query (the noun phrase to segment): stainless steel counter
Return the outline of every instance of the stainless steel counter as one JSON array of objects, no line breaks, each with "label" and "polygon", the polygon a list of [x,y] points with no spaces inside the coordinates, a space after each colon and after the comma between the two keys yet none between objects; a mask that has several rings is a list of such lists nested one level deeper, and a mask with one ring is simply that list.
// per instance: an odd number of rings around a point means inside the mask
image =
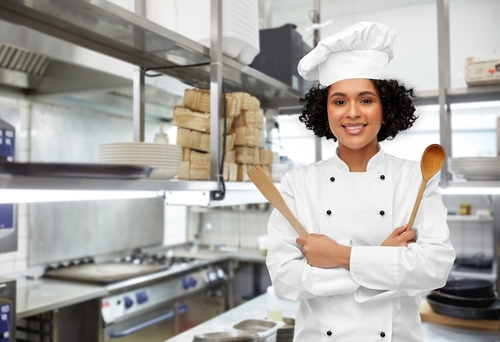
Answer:
[{"label": "stainless steel counter", "polygon": [[64,307],[100,297],[105,296],[108,292],[105,287],[94,285],[47,279],[41,279],[37,280],[28,280],[24,282],[18,282],[17,286],[16,307],[16,319],[19,319],[40,313]]},{"label": "stainless steel counter", "polygon": [[[264,319],[267,315],[267,295],[264,294],[231,310],[215,318],[197,326],[196,327],[168,340],[168,342],[192,342],[194,335],[210,332],[222,331],[240,321],[244,319],[255,318]],[[426,342],[500,342],[500,332],[494,331],[489,331],[462,329],[424,322],[423,327],[425,339]],[[283,317],[295,317],[295,313],[298,307],[298,302],[283,302]]]}]

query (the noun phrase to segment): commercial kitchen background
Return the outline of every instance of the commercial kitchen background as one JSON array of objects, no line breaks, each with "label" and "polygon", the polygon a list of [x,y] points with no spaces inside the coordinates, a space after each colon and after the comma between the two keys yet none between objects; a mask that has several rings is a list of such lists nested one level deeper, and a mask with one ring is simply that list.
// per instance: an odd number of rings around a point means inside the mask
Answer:
[{"label": "commercial kitchen background", "polygon": [[[40,275],[48,261],[64,260],[120,250],[130,241],[147,244],[151,239],[150,232],[141,230],[145,222],[164,225],[164,245],[174,245],[191,241],[199,226],[210,222],[213,229],[203,232],[202,245],[225,245],[240,248],[257,248],[257,236],[266,234],[266,224],[270,211],[252,206],[241,206],[234,208],[202,209],[190,207],[166,206],[162,217],[162,199],[140,199],[78,202],[19,204],[18,209],[18,252],[0,254],[0,275]],[[46,98],[31,99],[2,90],[0,94],[0,118],[16,126],[16,160],[22,162],[72,162],[93,163],[98,161],[98,145],[107,142],[132,141],[132,118],[82,106],[65,104]],[[399,79],[421,91],[438,90],[438,67],[436,1],[421,0],[361,1],[337,0],[322,1],[321,18],[322,22],[332,19],[334,23],[321,29],[321,37],[325,37],[349,25],[362,20],[382,22],[396,30],[395,58],[390,65],[390,76]],[[470,56],[487,57],[500,55],[500,0],[450,0],[451,63],[451,87],[465,87],[464,72],[465,59]],[[452,156],[497,156],[497,118],[500,114],[500,102],[452,105]],[[296,115],[283,115],[276,118],[280,129],[269,130],[273,150],[290,160],[293,165],[314,162],[314,138],[299,123]],[[439,142],[439,116],[437,106],[419,106],[418,111],[420,119],[410,131],[383,145],[387,152],[419,161],[423,149],[429,144]],[[450,222],[451,239],[459,255],[472,255],[481,252],[490,257],[493,252],[493,222],[469,222]],[[312,0],[271,0],[271,28],[290,23],[297,24],[297,29],[307,43],[312,44],[312,33],[305,29],[312,24],[308,14],[312,7]],[[460,202],[471,202],[473,210],[490,208],[489,196],[453,196],[444,198],[449,211],[457,213]],[[146,124],[146,141],[152,141],[160,122],[149,118]],[[153,81],[169,83],[171,91],[181,96],[184,86],[172,79]],[[323,159],[331,156],[335,148],[335,143],[323,141]],[[109,58],[111,66],[132,72],[132,66]],[[166,126],[171,141],[175,141],[175,127]]]}]

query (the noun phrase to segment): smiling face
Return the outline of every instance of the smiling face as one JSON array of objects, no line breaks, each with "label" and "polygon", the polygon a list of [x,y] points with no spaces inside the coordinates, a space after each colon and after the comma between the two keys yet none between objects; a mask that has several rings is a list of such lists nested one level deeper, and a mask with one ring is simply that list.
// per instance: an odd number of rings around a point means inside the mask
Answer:
[{"label": "smiling face", "polygon": [[373,155],[377,153],[377,135],[383,122],[383,111],[381,102],[378,91],[372,82],[368,79],[349,79],[336,82],[330,86],[328,94],[327,107],[329,125],[332,132],[338,140],[340,154],[350,151],[354,151],[366,153]]}]

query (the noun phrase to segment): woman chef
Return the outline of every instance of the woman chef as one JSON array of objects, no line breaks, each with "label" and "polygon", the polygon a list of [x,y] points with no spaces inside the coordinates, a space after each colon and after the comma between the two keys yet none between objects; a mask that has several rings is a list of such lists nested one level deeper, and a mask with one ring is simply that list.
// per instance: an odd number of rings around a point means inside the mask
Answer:
[{"label": "woman chef", "polygon": [[319,42],[318,46],[301,60],[298,67],[299,72],[306,80],[319,80],[320,86],[311,89],[302,101],[304,108],[300,120],[318,136],[338,141],[337,153],[332,158],[293,169],[283,178],[280,191],[291,209],[311,235],[298,238],[293,228],[279,212],[274,210],[269,220],[268,229],[270,243],[267,264],[276,294],[282,300],[301,301],[296,316],[295,341],[316,341],[355,342],[384,341],[403,342],[424,341],[419,312],[422,293],[444,285],[454,261],[455,253],[450,243],[446,217],[447,213],[438,190],[438,181],[434,177],[427,185],[413,229],[404,232],[422,181],[419,163],[387,155],[377,142],[396,137],[397,133],[411,127],[416,118],[412,104],[413,90],[407,89],[395,80],[386,80],[387,65],[393,56],[392,48],[395,34],[392,29],[377,23],[361,22]]}]

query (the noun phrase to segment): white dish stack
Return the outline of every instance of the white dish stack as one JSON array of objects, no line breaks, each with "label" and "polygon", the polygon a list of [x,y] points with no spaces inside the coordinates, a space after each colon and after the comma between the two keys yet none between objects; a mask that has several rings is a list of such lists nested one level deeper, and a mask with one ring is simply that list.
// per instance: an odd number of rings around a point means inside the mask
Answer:
[{"label": "white dish stack", "polygon": [[[257,0],[247,0],[243,1],[224,1],[222,10],[223,52],[227,56],[236,59],[245,64],[250,64],[256,55],[260,52],[258,2]],[[210,1],[204,0],[177,0],[177,7],[178,20],[177,25],[177,32],[210,48]]]},{"label": "white dish stack", "polygon": [[489,181],[500,180],[500,157],[470,157],[466,158],[448,158],[448,167],[450,172],[469,181]]},{"label": "white dish stack", "polygon": [[182,150],[181,146],[172,144],[166,144],[139,142],[124,142],[120,143],[106,143],[100,145],[100,149],[99,162],[107,164],[135,165],[142,166],[153,166],[155,168],[150,177],[158,179],[170,179],[175,177],[180,171],[180,164],[182,157]]},{"label": "white dish stack", "polygon": [[[247,65],[251,64],[254,58],[260,51],[258,0],[231,0],[222,2],[222,28],[223,34],[222,53]],[[145,15],[147,19],[209,47],[211,34],[210,25],[210,0],[145,0]],[[107,0],[115,4],[133,11],[128,0]]]},{"label": "white dish stack", "polygon": [[146,18],[154,22],[171,30],[176,31],[177,29],[177,0],[145,0],[145,14]]}]

